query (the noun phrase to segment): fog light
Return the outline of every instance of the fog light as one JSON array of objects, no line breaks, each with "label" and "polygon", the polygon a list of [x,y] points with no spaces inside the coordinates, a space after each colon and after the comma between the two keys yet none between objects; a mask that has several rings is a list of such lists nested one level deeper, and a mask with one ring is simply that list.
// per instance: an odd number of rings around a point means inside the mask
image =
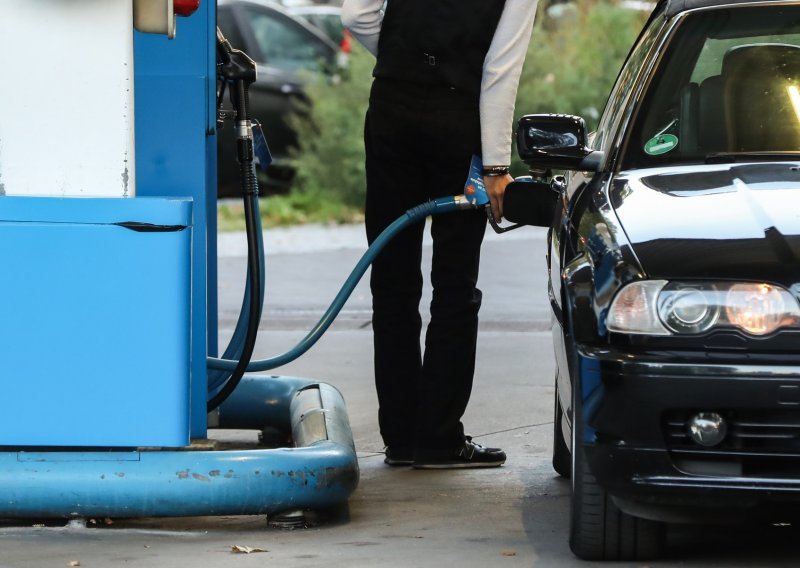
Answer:
[{"label": "fog light", "polygon": [[727,425],[723,417],[719,414],[715,412],[700,412],[691,418],[688,425],[689,433],[693,441],[700,445],[708,447],[715,446],[722,442],[727,433]]}]

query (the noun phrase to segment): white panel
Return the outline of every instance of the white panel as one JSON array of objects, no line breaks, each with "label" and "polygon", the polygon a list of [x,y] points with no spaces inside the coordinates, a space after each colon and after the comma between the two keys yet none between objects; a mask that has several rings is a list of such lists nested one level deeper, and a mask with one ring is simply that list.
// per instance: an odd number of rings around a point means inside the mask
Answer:
[{"label": "white panel", "polygon": [[0,0],[0,159],[0,195],[131,196],[135,194],[132,0]]}]

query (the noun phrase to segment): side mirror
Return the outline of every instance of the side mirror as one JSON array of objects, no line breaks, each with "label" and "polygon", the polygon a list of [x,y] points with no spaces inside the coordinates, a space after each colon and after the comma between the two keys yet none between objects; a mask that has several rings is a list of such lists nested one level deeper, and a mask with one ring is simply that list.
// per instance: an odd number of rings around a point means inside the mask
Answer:
[{"label": "side mirror", "polygon": [[503,204],[503,213],[505,218],[513,223],[543,227],[550,227],[554,218],[555,209],[559,200],[559,193],[552,188],[552,184],[540,181],[526,180],[518,180],[511,183],[506,187]]},{"label": "side mirror", "polygon": [[532,169],[542,171],[550,169],[561,170],[597,170],[603,153],[590,150],[586,144],[586,125],[584,120],[577,116],[557,114],[532,114],[521,117],[518,124],[517,139],[518,152],[522,160]]}]

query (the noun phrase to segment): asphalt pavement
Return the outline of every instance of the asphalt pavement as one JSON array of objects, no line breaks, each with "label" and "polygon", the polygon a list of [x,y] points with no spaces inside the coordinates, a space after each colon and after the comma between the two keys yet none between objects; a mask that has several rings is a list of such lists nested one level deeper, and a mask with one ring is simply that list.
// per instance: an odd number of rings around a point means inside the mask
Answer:
[{"label": "asphalt pavement", "polygon": [[[168,519],[83,519],[68,523],[7,520],[0,523],[0,568],[93,567],[139,566],[160,568],[192,566],[207,567],[279,566],[289,568],[333,566],[375,567],[600,566],[575,560],[568,548],[569,482],[558,477],[550,466],[554,374],[544,260],[544,231],[526,228],[500,236],[489,234],[483,248],[480,286],[484,293],[474,392],[463,423],[480,444],[504,447],[509,459],[501,469],[430,471],[385,467],[376,419],[377,405],[372,380],[369,292],[365,281],[359,284],[336,323],[309,353],[278,371],[284,375],[316,378],[339,388],[345,399],[357,449],[361,477],[359,486],[340,516],[296,530],[272,528],[263,516]],[[301,338],[320,316],[365,248],[363,226],[274,229],[265,234],[267,253],[267,299],[255,356],[262,358],[285,350]],[[669,531],[669,552],[663,561],[643,563],[609,563],[604,566],[723,567],[797,566],[797,530],[793,527],[698,527],[678,527]],[[241,301],[245,264],[242,234],[223,234],[219,241],[220,344],[227,342]],[[214,432],[214,436],[254,440],[255,432]],[[426,288],[422,308],[430,301],[430,291]],[[430,261],[430,246],[425,246],[425,263]]]}]

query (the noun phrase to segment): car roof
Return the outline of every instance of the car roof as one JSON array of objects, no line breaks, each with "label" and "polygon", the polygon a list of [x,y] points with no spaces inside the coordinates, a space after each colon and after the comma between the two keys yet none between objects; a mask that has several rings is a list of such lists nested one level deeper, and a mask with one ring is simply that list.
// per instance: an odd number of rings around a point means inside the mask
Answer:
[{"label": "car roof", "polygon": [[659,4],[666,5],[664,13],[668,16],[673,16],[682,12],[699,8],[720,7],[731,5],[746,4],[756,5],[761,4],[770,4],[779,3],[772,0],[663,0]]}]

